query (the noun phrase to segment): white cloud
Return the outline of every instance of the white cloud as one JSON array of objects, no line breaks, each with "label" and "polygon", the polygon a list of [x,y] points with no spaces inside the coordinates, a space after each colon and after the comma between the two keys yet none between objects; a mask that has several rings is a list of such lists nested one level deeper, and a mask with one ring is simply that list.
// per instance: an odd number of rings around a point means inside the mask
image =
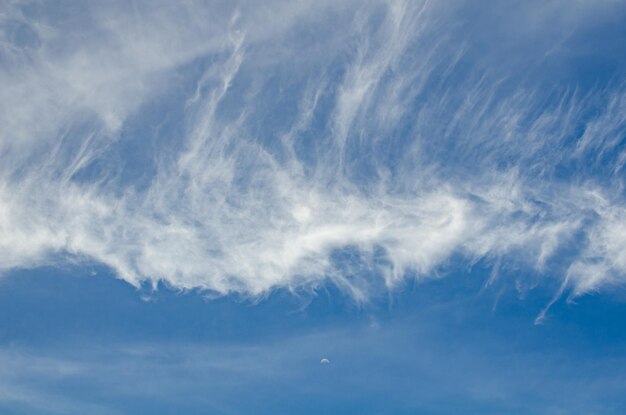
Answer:
[{"label": "white cloud", "polygon": [[[135,9],[119,4],[83,7],[77,21],[32,15],[13,5],[2,16],[0,147],[0,262],[3,270],[73,260],[94,260],[109,266],[130,283],[166,281],[170,286],[259,295],[277,287],[315,287],[328,277],[362,300],[381,282],[392,288],[409,270],[419,277],[429,277],[455,253],[471,261],[484,257],[519,263],[538,272],[549,272],[553,257],[582,233],[588,241],[562,274],[578,294],[623,281],[626,268],[623,200],[607,197],[617,185],[624,158],[619,151],[619,132],[624,123],[623,90],[576,93],[554,91],[558,101],[528,80],[516,86],[517,67],[489,68],[490,63],[507,57],[496,47],[493,56],[477,56],[475,46],[490,30],[464,25],[457,15],[460,3],[375,2],[357,5],[277,2],[270,5],[240,4],[238,8],[139,4]],[[606,152],[617,152],[608,185],[592,178],[584,169],[570,168],[571,179],[556,181],[554,171],[562,163],[606,162]],[[183,111],[180,119],[156,119],[149,104],[170,100]],[[544,44],[532,39],[538,56],[553,49],[554,36],[569,37],[575,15]],[[13,21],[32,31],[36,40],[27,45],[10,34]],[[352,247],[361,253],[355,263],[337,264],[333,254]],[[135,168],[150,176],[145,187],[123,178],[125,171]],[[549,22],[533,19],[534,31],[548,30]],[[136,154],[127,151],[129,141],[145,150]],[[511,30],[524,30],[525,16]],[[592,101],[598,115],[588,115]],[[574,134],[583,126],[584,132],[578,141]]]}]

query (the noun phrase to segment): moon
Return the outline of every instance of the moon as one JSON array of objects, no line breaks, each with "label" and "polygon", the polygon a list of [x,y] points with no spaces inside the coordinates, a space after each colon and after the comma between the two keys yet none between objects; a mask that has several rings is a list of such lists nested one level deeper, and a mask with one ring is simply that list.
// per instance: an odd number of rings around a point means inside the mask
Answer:
[{"label": "moon", "polygon": [[330,364],[330,360],[326,358],[322,358],[320,361],[321,364],[325,365]]}]

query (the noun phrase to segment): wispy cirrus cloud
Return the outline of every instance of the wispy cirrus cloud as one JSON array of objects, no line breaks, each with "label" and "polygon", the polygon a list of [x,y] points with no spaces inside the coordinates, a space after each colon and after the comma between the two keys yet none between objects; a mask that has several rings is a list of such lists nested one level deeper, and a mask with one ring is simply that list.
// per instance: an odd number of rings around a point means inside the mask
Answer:
[{"label": "wispy cirrus cloud", "polygon": [[[591,62],[596,55],[570,40],[594,36],[596,26],[615,24],[614,16],[625,16],[624,8],[616,2],[601,2],[587,18],[588,2],[566,9],[561,1],[514,6],[512,10],[474,8],[464,2],[287,3],[223,5],[85,4],[68,14],[54,14],[45,3],[7,3],[2,14],[0,176],[0,260],[3,270],[84,259],[102,262],[131,284],[163,281],[174,287],[260,295],[276,287],[314,288],[329,278],[359,299],[365,299],[381,286],[392,287],[408,274],[428,278],[455,253],[471,262],[481,259],[516,262],[530,270],[561,279],[576,295],[611,285],[622,285],[626,274],[623,188],[624,79],[612,74],[590,81],[570,68]],[[345,261],[346,250],[358,253]]]}]

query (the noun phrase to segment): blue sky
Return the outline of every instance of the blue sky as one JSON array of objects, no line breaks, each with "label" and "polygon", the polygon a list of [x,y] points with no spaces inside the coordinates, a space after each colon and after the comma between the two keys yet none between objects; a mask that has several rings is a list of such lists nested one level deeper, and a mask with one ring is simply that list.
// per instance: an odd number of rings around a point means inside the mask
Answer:
[{"label": "blue sky", "polygon": [[620,1],[430,1],[170,2],[162,1],[53,2],[0,1],[0,410],[9,414],[318,414],[620,414],[626,412],[626,196],[624,189],[626,154],[626,5]]}]

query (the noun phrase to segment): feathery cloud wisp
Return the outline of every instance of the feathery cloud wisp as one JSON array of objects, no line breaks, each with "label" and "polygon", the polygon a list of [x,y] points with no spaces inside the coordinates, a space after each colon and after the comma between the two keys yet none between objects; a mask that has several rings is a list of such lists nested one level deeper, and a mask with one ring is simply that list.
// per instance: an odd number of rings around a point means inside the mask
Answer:
[{"label": "feathery cloud wisp", "polygon": [[[366,298],[381,282],[390,288],[408,273],[426,278],[455,253],[471,261],[482,258],[519,262],[525,267],[560,277],[578,294],[624,282],[626,275],[623,184],[624,78],[589,89],[566,80],[550,88],[544,87],[557,77],[554,69],[579,52],[571,41],[625,11],[616,3],[604,2],[586,19],[587,1],[565,10],[561,1],[516,6],[515,14],[494,8],[469,21],[459,17],[471,7],[463,2],[440,4],[425,2],[323,2],[240,4],[239,9],[196,3],[176,7],[139,2],[132,11],[122,4],[82,5],[78,17],[49,15],[42,4],[9,4],[1,17],[0,208],[0,266],[5,270],[70,260],[92,259],[112,267],[129,284],[164,281],[172,286],[257,295],[276,287],[312,287],[329,278],[358,298]],[[563,250],[573,251],[565,265],[554,266],[554,257]],[[359,253],[349,261],[336,260],[346,248]]]}]

